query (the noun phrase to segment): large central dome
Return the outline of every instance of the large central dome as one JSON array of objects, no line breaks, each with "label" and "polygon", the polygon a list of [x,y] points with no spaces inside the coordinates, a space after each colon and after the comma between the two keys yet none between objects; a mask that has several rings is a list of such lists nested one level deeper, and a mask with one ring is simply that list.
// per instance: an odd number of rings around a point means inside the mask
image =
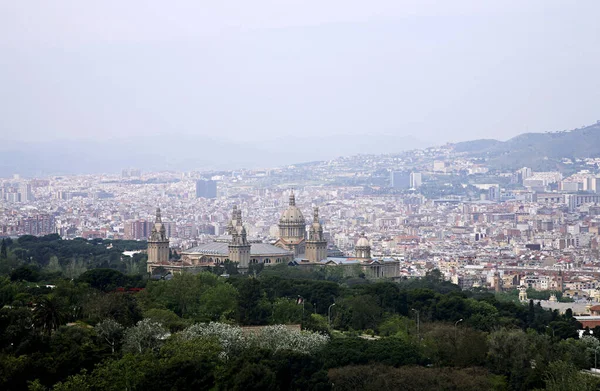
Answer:
[{"label": "large central dome", "polygon": [[304,217],[302,213],[299,208],[295,204],[295,196],[292,191],[289,198],[289,206],[283,213],[280,219],[280,224],[298,224],[300,223],[304,225],[306,222]]}]

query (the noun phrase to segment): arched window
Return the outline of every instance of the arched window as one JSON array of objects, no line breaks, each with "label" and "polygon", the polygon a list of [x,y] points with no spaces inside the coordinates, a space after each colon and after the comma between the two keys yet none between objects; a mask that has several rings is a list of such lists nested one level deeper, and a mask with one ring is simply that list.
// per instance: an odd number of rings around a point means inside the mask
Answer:
[{"label": "arched window", "polygon": [[271,262],[271,260],[267,258],[265,259],[264,260],[265,265],[266,264],[270,264]]},{"label": "arched window", "polygon": [[258,262],[258,260],[256,259],[252,259],[251,258],[250,263],[255,264],[259,263]]},{"label": "arched window", "polygon": [[209,258],[208,261],[208,262],[212,264],[213,262],[213,258]]}]

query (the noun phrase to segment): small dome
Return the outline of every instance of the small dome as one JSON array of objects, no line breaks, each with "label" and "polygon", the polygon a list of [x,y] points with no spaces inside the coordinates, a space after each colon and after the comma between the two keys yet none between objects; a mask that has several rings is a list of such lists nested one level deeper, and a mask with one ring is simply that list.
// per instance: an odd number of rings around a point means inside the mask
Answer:
[{"label": "small dome", "polygon": [[360,237],[356,243],[355,247],[370,247],[370,244],[367,238],[364,235]]}]

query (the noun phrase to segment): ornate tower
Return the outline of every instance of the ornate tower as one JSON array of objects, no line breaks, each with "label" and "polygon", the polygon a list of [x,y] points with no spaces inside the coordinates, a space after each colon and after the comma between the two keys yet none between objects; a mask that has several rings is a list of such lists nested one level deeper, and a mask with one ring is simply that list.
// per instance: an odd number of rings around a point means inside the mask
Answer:
[{"label": "ornate tower", "polygon": [[356,258],[367,259],[371,259],[371,247],[369,242],[364,233],[363,232],[361,236],[358,240],[355,245],[355,254]]},{"label": "ornate tower", "polygon": [[277,246],[294,252],[295,257],[305,253],[305,244],[306,222],[302,213],[296,205],[295,200],[295,196],[292,190],[289,199],[289,205],[282,215],[279,222],[279,238],[275,244]]},{"label": "ornate tower", "polygon": [[148,256],[147,266],[148,272],[151,272],[151,264],[158,264],[169,261],[169,240],[166,236],[166,231],[162,221],[160,208],[157,208],[156,213],[156,219],[149,238],[147,242],[148,246],[147,252]]},{"label": "ornate tower", "polygon": [[563,276],[562,271],[561,269],[556,277],[557,292],[558,291],[562,293],[563,291]]},{"label": "ornate tower", "polygon": [[327,241],[324,239],[322,226],[319,220],[318,207],[315,207],[313,211],[313,222],[309,228],[309,236],[306,242],[306,258],[311,262],[318,262],[327,258]]},{"label": "ornate tower", "polygon": [[242,226],[242,219],[241,210],[238,209],[236,205],[233,206],[232,217],[227,228],[227,233],[228,235],[232,235],[236,232],[237,228]]},{"label": "ornate tower", "polygon": [[247,239],[247,233],[242,224],[242,218],[241,211],[234,207],[233,214],[233,219],[229,226],[233,227],[231,231],[231,239],[228,246],[229,256],[230,261],[238,263],[238,268],[243,271],[248,269],[249,265],[251,245],[249,243]]},{"label": "ornate tower", "polygon": [[526,290],[527,290],[526,286],[522,285],[518,287],[519,293],[519,301],[523,302],[527,302],[528,301],[527,294]]}]

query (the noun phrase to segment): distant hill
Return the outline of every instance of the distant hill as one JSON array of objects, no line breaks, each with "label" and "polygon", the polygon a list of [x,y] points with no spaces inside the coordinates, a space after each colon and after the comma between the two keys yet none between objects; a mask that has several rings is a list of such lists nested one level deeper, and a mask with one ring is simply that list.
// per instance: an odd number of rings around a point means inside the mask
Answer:
[{"label": "distant hill", "polygon": [[476,140],[469,141],[456,143],[453,149],[457,152],[476,152],[488,149],[497,146],[498,144],[502,144],[502,141],[497,140],[493,139],[480,139]]},{"label": "distant hill", "polygon": [[371,135],[364,137],[333,134],[325,134],[317,138],[304,136],[267,139],[257,139],[252,143],[190,135],[179,135],[149,136],[142,138],[129,138],[105,140],[59,140],[48,142],[8,142],[0,143],[0,177],[8,177],[15,173],[25,177],[74,174],[119,173],[123,168],[136,167],[148,171],[177,170],[220,170],[273,167],[317,160],[327,160],[341,156],[349,156],[361,153],[367,154],[390,153],[427,147],[432,144],[411,137],[393,134],[383,135]]},{"label": "distant hill", "polygon": [[600,157],[600,122],[592,125],[578,129],[567,131],[540,133],[525,133],[505,141],[492,140],[484,139],[458,143],[453,146],[456,152],[464,152],[468,156],[486,158],[489,166],[496,169],[516,169],[526,166],[539,170],[558,169],[562,158],[569,158],[574,159],[579,158]]}]

